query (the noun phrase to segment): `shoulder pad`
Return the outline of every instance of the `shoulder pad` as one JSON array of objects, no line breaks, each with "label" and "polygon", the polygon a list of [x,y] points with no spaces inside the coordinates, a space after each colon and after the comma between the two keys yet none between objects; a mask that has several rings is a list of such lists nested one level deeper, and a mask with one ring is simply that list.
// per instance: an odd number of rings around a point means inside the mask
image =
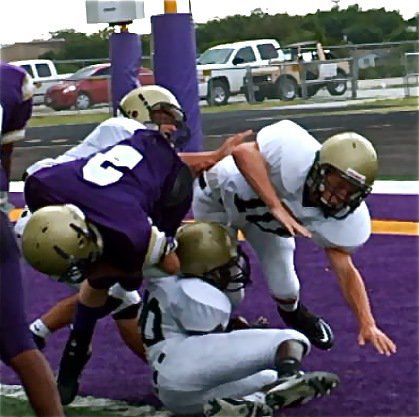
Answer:
[{"label": "shoulder pad", "polygon": [[340,220],[332,218],[324,219],[318,222],[313,223],[313,239],[323,247],[339,247],[350,252],[362,245],[367,241],[371,233],[371,219],[368,208],[364,201],[354,212],[344,219]]},{"label": "shoulder pad", "polygon": [[208,333],[221,325],[224,329],[227,326],[231,312],[231,304],[225,294],[214,287],[197,278],[181,278],[178,282],[183,295],[183,301],[181,306],[176,306],[182,326],[188,331]]}]

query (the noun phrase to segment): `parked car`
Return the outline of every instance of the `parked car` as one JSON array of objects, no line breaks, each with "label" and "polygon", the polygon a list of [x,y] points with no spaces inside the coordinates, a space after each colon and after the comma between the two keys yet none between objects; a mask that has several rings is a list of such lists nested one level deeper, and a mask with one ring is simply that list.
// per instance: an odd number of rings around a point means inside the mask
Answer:
[{"label": "parked car", "polygon": [[[110,63],[104,63],[87,66],[81,69],[76,72],[67,79],[48,88],[45,95],[45,105],[55,110],[63,110],[73,107],[79,110],[84,110],[96,104],[106,103],[110,103],[110,83],[111,67]],[[138,79],[141,85],[147,85],[154,84],[154,75],[152,70],[144,67],[138,68]]]},{"label": "parked car", "polygon": [[46,90],[52,85],[55,84],[59,81],[68,78],[72,73],[64,74],[58,74],[57,70],[53,61],[44,59],[31,59],[33,60],[15,61],[9,62],[9,63],[23,68],[32,78],[36,89],[35,90],[33,98],[33,102],[35,105],[44,103]]}]

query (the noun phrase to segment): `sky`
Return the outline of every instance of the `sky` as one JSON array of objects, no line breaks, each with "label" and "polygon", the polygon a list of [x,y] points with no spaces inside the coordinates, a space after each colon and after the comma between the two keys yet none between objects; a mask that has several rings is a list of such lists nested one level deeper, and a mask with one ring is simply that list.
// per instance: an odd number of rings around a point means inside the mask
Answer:
[{"label": "sky", "polygon": [[[105,28],[107,24],[86,24],[86,0],[2,0],[0,7],[0,44],[12,44],[16,42],[27,42],[37,39],[48,39],[50,32],[66,29],[73,29],[78,32],[93,33]],[[247,15],[256,8],[260,8],[265,12],[272,14],[279,13],[286,13],[290,15],[304,15],[321,10],[329,10],[337,1],[340,8],[346,9],[349,5],[358,4],[362,10],[366,10],[383,7],[388,11],[396,10],[400,12],[404,19],[409,19],[419,12],[418,3],[413,0],[333,0],[291,0],[190,0],[194,22],[203,23],[209,20],[237,14]],[[164,13],[164,0],[144,0],[145,18],[136,20],[129,27],[129,31],[141,34],[150,33],[150,16]],[[189,12],[189,0],[177,0],[178,12]]]}]

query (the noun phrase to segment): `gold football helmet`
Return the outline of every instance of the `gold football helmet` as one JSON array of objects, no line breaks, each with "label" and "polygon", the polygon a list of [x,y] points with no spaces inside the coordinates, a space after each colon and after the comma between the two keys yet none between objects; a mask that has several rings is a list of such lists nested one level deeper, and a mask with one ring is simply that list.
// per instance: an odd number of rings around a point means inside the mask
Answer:
[{"label": "gold football helmet", "polygon": [[327,218],[329,216],[339,219],[345,218],[356,209],[371,191],[378,171],[378,161],[376,152],[372,144],[364,137],[354,132],[344,132],[328,138],[322,145],[307,179],[307,183],[312,199],[317,202]]},{"label": "gold football helmet", "polygon": [[[157,85],[151,85],[147,86],[141,86],[129,92],[120,102],[119,109],[124,116],[131,118],[143,124],[152,129],[158,130],[162,124],[171,124],[176,126],[176,130],[170,134],[163,134],[175,148],[180,149],[188,142],[191,136],[191,132],[186,122],[186,116],[175,96],[167,89]],[[168,118],[170,121],[162,121]]]},{"label": "gold football helmet", "polygon": [[197,222],[182,226],[178,231],[176,237],[178,243],[177,254],[180,261],[182,275],[193,277],[199,277],[214,286],[223,291],[237,291],[245,287],[250,281],[250,269],[248,257],[241,250],[238,244],[230,235],[227,229],[218,223],[202,222]]},{"label": "gold football helmet", "polygon": [[122,98],[119,107],[122,113],[126,116],[144,124],[155,123],[153,119],[153,111],[161,110],[170,114],[176,122],[181,122],[185,120],[185,115],[179,103],[174,95],[168,90],[160,86],[154,85],[147,86],[141,86],[131,91]]},{"label": "gold football helmet", "polygon": [[75,283],[79,282],[83,279],[82,274],[84,267],[98,259],[103,249],[103,243],[100,233],[93,225],[88,223],[82,211],[74,205],[67,204],[65,205],[54,205],[44,207],[34,212],[24,228],[22,236],[22,248],[23,256],[34,269],[63,281]]}]

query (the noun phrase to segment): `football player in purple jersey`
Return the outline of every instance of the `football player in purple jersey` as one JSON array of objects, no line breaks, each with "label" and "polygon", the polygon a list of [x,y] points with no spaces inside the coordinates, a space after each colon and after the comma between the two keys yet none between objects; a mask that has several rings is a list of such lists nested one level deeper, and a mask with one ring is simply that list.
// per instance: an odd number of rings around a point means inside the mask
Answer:
[{"label": "football player in purple jersey", "polygon": [[[117,283],[127,291],[136,290],[142,282],[141,270],[144,263],[158,264],[168,273],[176,273],[180,265],[173,250],[176,246],[174,236],[178,227],[190,208],[193,176],[211,165],[231,151],[233,147],[252,132],[246,132],[232,136],[220,150],[194,155],[176,153],[182,135],[174,135],[175,131],[161,133],[150,125],[151,129],[137,130],[133,136],[90,156],[39,170],[28,177],[25,184],[25,198],[30,210],[35,212],[25,228],[22,239],[23,251],[26,258],[35,268],[50,275],[60,276],[65,280],[82,280],[72,331],[66,346],[60,366],[58,381],[62,403],[67,404],[73,400],[78,390],[78,378],[89,357],[90,343],[96,321],[110,311],[104,311],[109,288]],[[182,110],[167,99],[167,90],[160,88],[145,92],[141,87],[135,94],[143,96],[140,101],[134,102],[135,110],[129,108],[129,100],[122,101],[121,106],[131,118],[142,111],[149,113],[149,120],[159,126],[172,124],[182,130],[185,118]],[[86,251],[82,253],[64,247],[57,241],[66,233],[64,225],[69,227],[68,234],[77,236],[80,240],[79,245],[85,246]],[[55,236],[50,226],[53,215],[61,219],[56,222],[62,226]],[[45,256],[45,245],[53,246],[50,256]],[[56,258],[58,267],[50,269]],[[159,120],[153,120],[154,115],[159,115]]]},{"label": "football player in purple jersey", "polygon": [[[64,415],[60,402],[57,389],[51,369],[45,358],[36,347],[28,330],[24,302],[22,279],[20,267],[20,253],[13,232],[12,227],[4,211],[0,210],[0,329],[0,358],[17,373],[28,396],[29,401],[37,416],[48,416],[55,417]],[[1,143],[16,135],[20,135],[31,115],[32,104],[30,87],[31,81],[27,74],[19,68],[8,64],[0,63],[0,121]],[[7,173],[0,164],[1,190],[6,193],[8,189]],[[0,206],[2,210],[7,204],[6,197]]]},{"label": "football player in purple jersey", "polygon": [[[0,104],[2,108],[1,114],[2,132],[2,137],[0,145],[0,158],[3,169],[0,192],[0,198],[4,205],[7,198],[10,177],[11,163],[11,158],[14,142],[23,138],[25,133],[25,127],[32,114],[32,105],[33,85],[32,80],[25,70],[19,67],[5,63],[0,62]],[[7,200],[7,202],[8,208],[11,206]]]}]

